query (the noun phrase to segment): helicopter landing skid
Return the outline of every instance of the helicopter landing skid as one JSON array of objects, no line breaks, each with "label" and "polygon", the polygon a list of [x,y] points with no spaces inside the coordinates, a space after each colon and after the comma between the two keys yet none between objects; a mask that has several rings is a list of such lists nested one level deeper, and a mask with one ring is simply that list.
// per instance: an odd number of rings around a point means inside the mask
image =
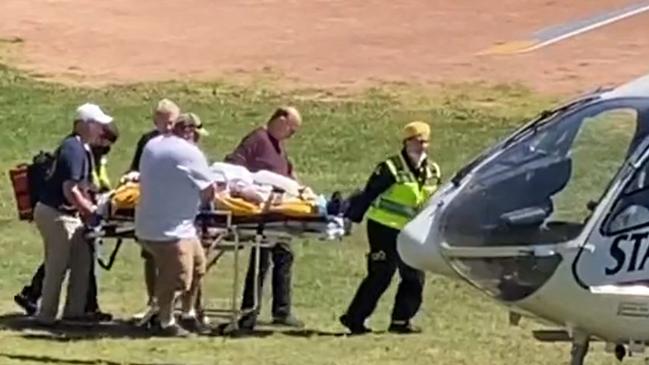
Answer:
[{"label": "helicopter landing skid", "polygon": [[589,336],[578,336],[581,338],[575,338],[572,342],[571,354],[571,358],[570,365],[584,365],[584,360],[586,356],[589,349]]}]

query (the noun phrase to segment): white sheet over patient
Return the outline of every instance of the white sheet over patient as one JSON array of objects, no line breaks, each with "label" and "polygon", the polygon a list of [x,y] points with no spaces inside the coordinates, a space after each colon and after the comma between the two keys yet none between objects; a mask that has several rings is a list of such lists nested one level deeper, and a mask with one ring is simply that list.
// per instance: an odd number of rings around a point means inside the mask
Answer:
[{"label": "white sheet over patient", "polygon": [[297,181],[270,171],[263,170],[253,173],[242,166],[221,162],[215,162],[210,167],[213,172],[224,176],[228,184],[237,184],[245,186],[255,185],[257,190],[261,193],[269,193],[272,187],[278,188],[283,190],[288,194],[296,197],[300,195],[300,185]]}]

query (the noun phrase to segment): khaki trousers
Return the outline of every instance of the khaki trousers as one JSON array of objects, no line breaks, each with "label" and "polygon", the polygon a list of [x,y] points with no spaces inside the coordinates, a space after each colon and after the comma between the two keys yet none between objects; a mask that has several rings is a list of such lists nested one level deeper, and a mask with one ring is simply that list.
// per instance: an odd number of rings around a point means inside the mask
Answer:
[{"label": "khaki trousers", "polygon": [[189,311],[192,307],[201,284],[206,268],[205,255],[199,239],[184,239],[176,241],[156,241],[140,240],[139,243],[153,256],[158,273],[155,285],[155,291],[159,312],[159,320],[164,326],[173,322],[173,305],[179,293],[183,296],[183,311]]},{"label": "khaki trousers", "polygon": [[77,217],[64,214],[55,209],[43,204],[39,203],[35,206],[34,220],[44,242],[45,260],[45,273],[42,296],[37,318],[42,323],[53,323],[57,317],[62,283],[69,268],[69,275],[66,301],[62,317],[76,317],[84,314],[87,297],[88,285],[92,259],[89,245],[83,236],[84,230],[82,221]]}]

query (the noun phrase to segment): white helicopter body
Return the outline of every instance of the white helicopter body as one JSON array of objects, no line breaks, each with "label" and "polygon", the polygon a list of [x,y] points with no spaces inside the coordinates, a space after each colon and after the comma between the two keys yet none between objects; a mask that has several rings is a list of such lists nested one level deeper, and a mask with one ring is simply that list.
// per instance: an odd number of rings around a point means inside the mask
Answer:
[{"label": "white helicopter body", "polygon": [[620,360],[627,352],[643,352],[645,343],[649,343],[649,75],[614,89],[596,91],[557,108],[546,112],[476,158],[435,194],[420,213],[405,227],[398,239],[398,250],[404,261],[416,268],[465,281],[510,308],[514,322],[520,315],[529,316],[563,329],[559,331],[539,331],[536,337],[542,340],[564,340],[573,342],[572,364],[583,364],[590,340],[603,340]]}]

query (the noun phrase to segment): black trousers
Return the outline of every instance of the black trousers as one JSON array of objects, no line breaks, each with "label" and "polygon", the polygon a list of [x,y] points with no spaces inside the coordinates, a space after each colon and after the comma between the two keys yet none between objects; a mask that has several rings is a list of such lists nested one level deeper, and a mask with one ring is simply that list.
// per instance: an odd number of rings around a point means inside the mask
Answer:
[{"label": "black trousers", "polygon": [[[259,249],[260,261],[257,292],[258,294],[258,305],[255,311],[249,315],[245,316],[243,320],[246,326],[252,327],[255,323],[261,307],[261,296],[264,281],[272,260],[273,265],[272,274],[272,314],[274,318],[284,318],[290,315],[291,307],[291,291],[292,269],[294,258],[293,253],[288,243],[278,242],[276,245]],[[249,265],[246,276],[241,309],[251,309],[254,304],[254,293],[255,247],[251,251]]]},{"label": "black trousers", "polygon": [[425,277],[424,273],[405,264],[398,255],[396,248],[396,242],[399,231],[368,219],[367,224],[367,232],[370,249],[367,259],[367,274],[361,283],[347,311],[346,315],[352,323],[361,324],[372,314],[376,307],[378,301],[390,284],[393,276],[397,269],[401,278],[396,295],[391,317],[392,322],[408,322],[417,312],[421,306]]},{"label": "black trousers", "polygon": [[[45,274],[45,266],[43,262],[34,274],[29,285],[23,287],[21,293],[29,299],[32,303],[37,303],[42,294],[43,282]],[[95,271],[96,260],[92,259],[89,276],[89,282],[85,309],[87,313],[93,313],[99,311],[97,296],[98,296],[97,283]]]}]

